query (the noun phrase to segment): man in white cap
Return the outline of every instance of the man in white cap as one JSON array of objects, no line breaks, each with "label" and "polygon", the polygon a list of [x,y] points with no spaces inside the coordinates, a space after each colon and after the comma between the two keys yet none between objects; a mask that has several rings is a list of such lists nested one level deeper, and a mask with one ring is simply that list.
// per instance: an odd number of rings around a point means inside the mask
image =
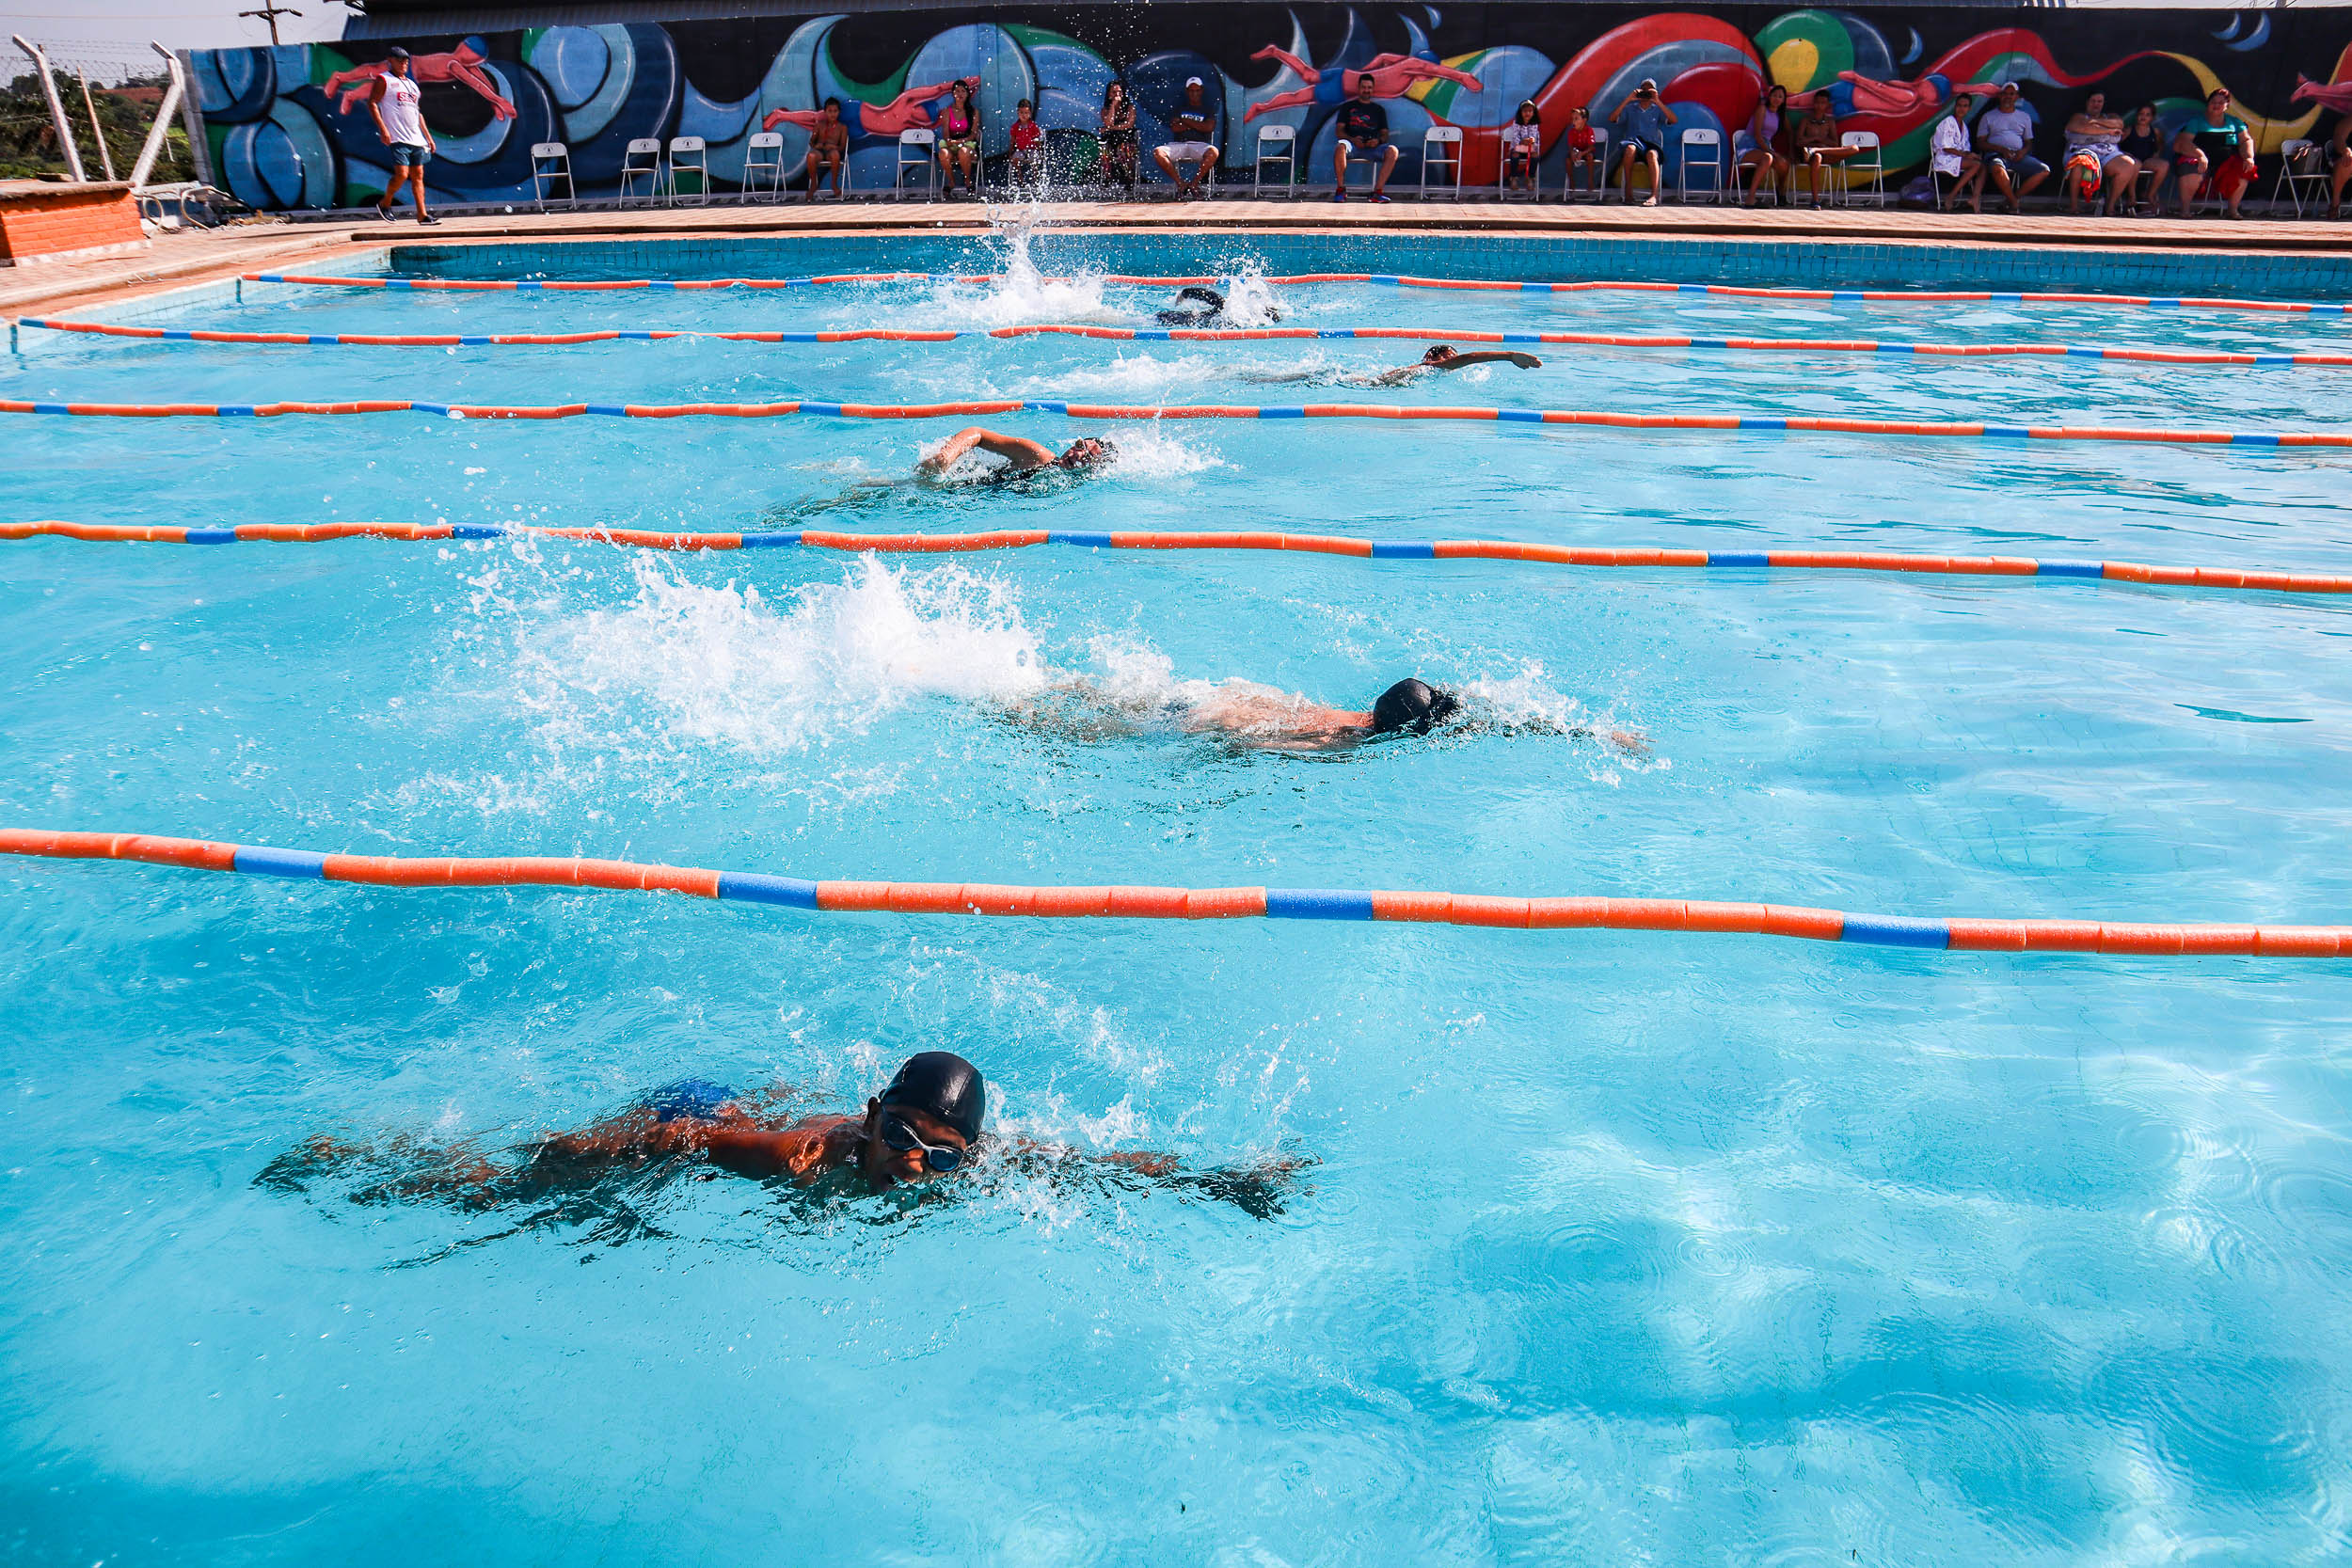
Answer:
[{"label": "man in white cap", "polygon": [[[1216,144],[1217,107],[1206,98],[1203,80],[1197,76],[1186,79],[1184,100],[1169,118],[1171,141],[1157,148],[1153,154],[1156,164],[1169,179],[1176,182],[1179,200],[1200,194],[1219,158]],[[1192,161],[1197,166],[1194,176],[1188,180],[1180,173],[1179,164]]]},{"label": "man in white cap", "polygon": [[1620,150],[1619,174],[1623,199],[1629,202],[1632,173],[1637,156],[1645,157],[1650,180],[1650,193],[1643,206],[1657,206],[1662,183],[1662,157],[1666,145],[1667,127],[1678,119],[1661,100],[1656,81],[1645,78],[1610,119],[1618,123]]}]

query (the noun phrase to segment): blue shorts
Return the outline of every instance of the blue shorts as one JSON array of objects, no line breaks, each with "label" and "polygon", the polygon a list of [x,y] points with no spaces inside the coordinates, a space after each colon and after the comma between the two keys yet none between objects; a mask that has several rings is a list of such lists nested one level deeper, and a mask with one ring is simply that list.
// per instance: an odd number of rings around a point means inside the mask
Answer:
[{"label": "blue shorts", "polygon": [[2012,152],[1995,151],[1986,155],[1984,161],[1988,166],[1998,165],[2007,169],[2012,179],[2023,178],[2028,179],[2050,172],[2049,166],[2027,151]]},{"label": "blue shorts", "polygon": [[738,1099],[734,1090],[703,1078],[677,1081],[656,1090],[646,1099],[645,1107],[656,1122],[707,1122],[716,1120],[719,1108]]},{"label": "blue shorts", "polygon": [[431,159],[431,151],[424,146],[413,144],[394,143],[389,149],[391,166],[395,168],[407,167],[422,168]]},{"label": "blue shorts", "polygon": [[1662,156],[1664,148],[1648,143],[1639,136],[1628,135],[1620,138],[1617,145],[1620,150],[1620,156],[1628,152],[1638,154],[1657,153]]}]

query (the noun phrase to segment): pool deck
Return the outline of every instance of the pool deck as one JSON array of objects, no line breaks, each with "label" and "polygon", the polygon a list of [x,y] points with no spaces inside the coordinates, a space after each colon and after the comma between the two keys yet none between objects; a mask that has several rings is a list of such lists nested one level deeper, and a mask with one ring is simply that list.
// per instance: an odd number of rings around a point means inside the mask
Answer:
[{"label": "pool deck", "polygon": [[1788,242],[1805,238],[1834,244],[2051,247],[2212,255],[2217,274],[2236,256],[2352,253],[2352,221],[2112,219],[2038,213],[2019,216],[1917,212],[1891,207],[1744,209],[1708,204],[1641,206],[1402,200],[1387,206],[1301,199],[1055,203],[1020,207],[966,202],[789,203],[676,208],[504,213],[451,216],[432,230],[363,218],[262,224],[157,236],[151,249],[135,254],[0,272],[0,314],[61,313],[260,269],[312,268],[389,244],[742,237],[803,234],[876,236],[987,233],[993,218],[1025,217],[1040,229],[1135,232],[1448,233],[1579,238]]}]

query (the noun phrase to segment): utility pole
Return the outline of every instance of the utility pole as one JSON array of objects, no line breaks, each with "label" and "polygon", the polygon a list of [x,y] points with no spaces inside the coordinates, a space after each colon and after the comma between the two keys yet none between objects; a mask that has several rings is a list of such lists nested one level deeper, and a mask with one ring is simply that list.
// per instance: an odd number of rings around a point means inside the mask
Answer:
[{"label": "utility pole", "polygon": [[116,180],[116,174],[103,129],[94,104],[86,71],[77,69],[83,97],[106,180],[110,183]]},{"label": "utility pole", "polygon": [[263,8],[238,13],[241,18],[257,18],[265,20],[270,31],[273,47],[279,43],[277,18],[281,15],[298,16],[303,14],[300,10],[278,4],[276,0],[264,0]]}]

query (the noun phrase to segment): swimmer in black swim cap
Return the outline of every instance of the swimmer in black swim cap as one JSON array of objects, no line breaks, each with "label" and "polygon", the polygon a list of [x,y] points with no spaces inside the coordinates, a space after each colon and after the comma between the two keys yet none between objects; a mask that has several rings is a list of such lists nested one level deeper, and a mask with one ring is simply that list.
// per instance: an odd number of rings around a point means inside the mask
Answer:
[{"label": "swimmer in black swim cap", "polygon": [[1461,704],[1453,694],[1431,687],[1418,678],[1408,678],[1393,685],[1377,699],[1371,713],[1371,729],[1375,737],[1400,734],[1423,736],[1451,720],[1460,711]]},{"label": "swimmer in black swim cap", "polygon": [[[982,1152],[988,1092],[980,1071],[959,1054],[932,1050],[911,1056],[861,1114],[787,1117],[772,1107],[773,1096],[744,1093],[703,1078],[667,1084],[617,1115],[575,1132],[548,1135],[521,1148],[513,1161],[487,1159],[469,1142],[436,1147],[399,1134],[373,1144],[326,1137],[313,1139],[272,1162],[256,1179],[258,1185],[299,1192],[328,1172],[358,1165],[384,1179],[351,1194],[356,1201],[419,1200],[477,1210],[588,1189],[609,1176],[672,1161],[682,1168],[698,1160],[732,1175],[807,1185],[838,1172],[878,1191],[968,1170]],[[1262,1216],[1279,1212],[1290,1175],[1305,1162],[1292,1158],[1186,1172],[1172,1156],[1145,1151],[1080,1152],[1023,1139],[990,1137],[985,1146],[992,1158],[1047,1174],[1094,1173],[1207,1194]]]},{"label": "swimmer in black swim cap", "polygon": [[996,482],[1047,467],[1083,475],[1108,464],[1117,453],[1113,443],[1104,437],[1081,437],[1058,453],[1041,443],[970,426],[948,438],[939,450],[917,465],[917,477],[937,482],[976,448],[1006,460],[1005,465],[989,475],[984,482]]},{"label": "swimmer in black swim cap", "polygon": [[[1206,286],[1189,285],[1180,291],[1172,308],[1157,311],[1156,319],[1161,327],[1206,329],[1237,325],[1227,315],[1228,300],[1226,295]],[[1276,322],[1282,318],[1279,309],[1269,306],[1264,309],[1265,321]]]}]

